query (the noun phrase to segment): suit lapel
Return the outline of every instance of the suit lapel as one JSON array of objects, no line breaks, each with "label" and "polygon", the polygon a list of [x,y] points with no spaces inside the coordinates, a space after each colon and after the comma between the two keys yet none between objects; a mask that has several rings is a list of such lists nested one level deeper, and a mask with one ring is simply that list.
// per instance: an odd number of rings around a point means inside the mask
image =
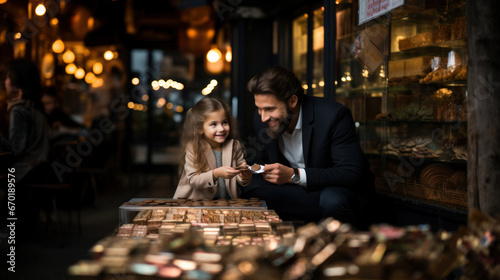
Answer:
[{"label": "suit lapel", "polygon": [[314,119],[314,109],[311,100],[306,96],[303,101],[302,106],[302,138],[303,146],[304,162],[306,166],[308,166],[309,160],[309,153],[312,135]]}]

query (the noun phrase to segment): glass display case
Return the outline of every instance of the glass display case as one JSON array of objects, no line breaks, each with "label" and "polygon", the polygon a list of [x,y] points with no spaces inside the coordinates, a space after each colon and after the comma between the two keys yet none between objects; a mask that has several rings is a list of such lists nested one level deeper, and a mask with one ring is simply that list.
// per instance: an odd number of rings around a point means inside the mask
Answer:
[{"label": "glass display case", "polygon": [[309,15],[305,14],[300,16],[293,20],[293,69],[296,74],[302,85],[307,86],[307,42],[308,16]]},{"label": "glass display case", "polygon": [[214,209],[245,210],[267,210],[267,205],[265,201],[255,200],[246,201],[245,199],[234,200],[224,204],[216,201],[203,201],[199,200],[195,201],[187,200],[180,200],[169,198],[132,198],[132,199],[122,204],[119,208],[119,225],[128,224],[133,222],[140,211],[155,210],[161,209],[167,211],[170,209]]},{"label": "glass display case", "polygon": [[376,189],[380,193],[406,200],[414,200],[455,210],[467,210],[467,122],[466,101],[467,51],[465,9],[465,1],[408,1],[413,5],[405,5],[385,15],[357,27],[356,3],[342,1],[337,10],[337,37],[337,57],[336,100],[350,108],[356,123],[360,142],[376,176]]},{"label": "glass display case", "polygon": [[[324,23],[324,6],[310,11],[297,17],[292,21],[293,37],[293,70],[302,84],[305,90],[318,97],[324,97],[324,88],[325,84],[324,69],[324,40],[325,36]],[[310,38],[307,34],[311,34]]]}]

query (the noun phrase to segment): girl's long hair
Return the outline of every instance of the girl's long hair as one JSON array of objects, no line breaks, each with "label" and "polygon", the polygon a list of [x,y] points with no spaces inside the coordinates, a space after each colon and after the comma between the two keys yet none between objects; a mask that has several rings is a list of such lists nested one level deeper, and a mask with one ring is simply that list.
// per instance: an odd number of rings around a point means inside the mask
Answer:
[{"label": "girl's long hair", "polygon": [[230,127],[230,131],[227,139],[238,139],[238,132],[237,123],[231,113],[229,105],[221,99],[207,97],[202,99],[190,109],[187,112],[183,128],[181,139],[181,150],[179,170],[179,177],[184,170],[184,166],[186,162],[186,152],[189,145],[192,145],[194,153],[194,164],[198,172],[201,173],[208,170],[208,163],[204,155],[207,142],[202,131],[203,131],[203,124],[207,115],[210,113],[221,110],[225,112]]}]

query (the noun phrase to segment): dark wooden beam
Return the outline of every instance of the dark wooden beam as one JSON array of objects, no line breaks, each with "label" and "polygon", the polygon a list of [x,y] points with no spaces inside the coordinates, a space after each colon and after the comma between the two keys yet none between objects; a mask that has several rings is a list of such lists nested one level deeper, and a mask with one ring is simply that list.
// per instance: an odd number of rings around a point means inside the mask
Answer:
[{"label": "dark wooden beam", "polygon": [[500,6],[495,2],[487,0],[467,0],[466,5],[468,51],[469,55],[467,84],[468,98],[468,187],[469,209],[476,208],[492,216],[500,216],[500,80],[500,34],[497,29],[500,24]]}]

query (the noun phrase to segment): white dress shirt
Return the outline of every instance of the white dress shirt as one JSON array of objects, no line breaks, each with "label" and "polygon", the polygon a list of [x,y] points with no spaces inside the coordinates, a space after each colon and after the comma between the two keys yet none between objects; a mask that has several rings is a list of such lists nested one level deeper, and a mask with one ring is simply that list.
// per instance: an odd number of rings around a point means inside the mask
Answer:
[{"label": "white dress shirt", "polygon": [[298,168],[300,174],[300,178],[299,185],[306,187],[307,183],[307,178],[305,170],[305,164],[303,152],[302,137],[302,107],[300,107],[299,117],[296,126],[291,134],[286,131],[283,133],[279,140],[279,147],[280,151],[285,157],[289,162],[292,168]]}]

